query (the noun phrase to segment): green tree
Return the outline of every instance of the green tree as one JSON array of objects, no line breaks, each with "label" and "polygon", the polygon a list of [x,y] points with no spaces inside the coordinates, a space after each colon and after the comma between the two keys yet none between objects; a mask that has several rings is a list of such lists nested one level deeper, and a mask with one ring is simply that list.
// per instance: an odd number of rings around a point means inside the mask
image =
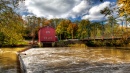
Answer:
[{"label": "green tree", "polygon": [[95,22],[91,23],[91,38],[92,36],[95,40],[96,37],[101,37],[102,33],[101,35],[102,29],[102,25],[98,22]]},{"label": "green tree", "polygon": [[112,17],[114,16],[109,16],[108,19],[107,24],[105,24],[104,28],[105,26],[104,36],[110,37],[114,38],[115,37],[121,36],[119,35],[121,34],[119,24],[117,24],[116,18]]},{"label": "green tree", "polygon": [[23,40],[23,29],[24,31],[23,26],[23,21],[19,14],[18,14],[15,12],[17,8],[18,0],[0,0],[0,17],[1,15],[0,22],[0,26],[1,30],[0,28],[0,34],[1,32],[3,36],[4,34],[4,43],[3,41],[2,45],[15,45],[19,43],[19,42]]},{"label": "green tree", "polygon": [[89,38],[90,36],[90,28],[91,30],[90,21],[88,20],[81,20],[78,25],[78,37],[81,39],[83,39],[87,37]]},{"label": "green tree", "polygon": [[61,34],[63,33],[61,29],[63,28],[61,27],[63,26],[59,25],[56,27],[56,32],[57,34],[60,38],[61,41]]},{"label": "green tree", "polygon": [[56,29],[56,32],[59,36],[60,34],[60,39],[63,39],[61,38],[66,39],[68,34],[67,32],[67,29],[69,25],[71,22],[70,20],[64,19],[58,24],[58,25]]},{"label": "green tree", "polygon": [[4,41],[4,35],[1,31],[0,33],[0,47],[3,45]]}]

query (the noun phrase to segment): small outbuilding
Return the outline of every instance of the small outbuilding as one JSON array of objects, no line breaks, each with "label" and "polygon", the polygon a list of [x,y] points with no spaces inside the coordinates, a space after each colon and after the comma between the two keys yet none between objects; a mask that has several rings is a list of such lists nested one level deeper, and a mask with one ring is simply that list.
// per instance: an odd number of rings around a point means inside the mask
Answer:
[{"label": "small outbuilding", "polygon": [[55,29],[51,26],[44,26],[46,27],[41,27],[38,32],[38,39],[39,43],[52,43],[50,44],[57,42],[58,40],[57,36],[56,35]]}]

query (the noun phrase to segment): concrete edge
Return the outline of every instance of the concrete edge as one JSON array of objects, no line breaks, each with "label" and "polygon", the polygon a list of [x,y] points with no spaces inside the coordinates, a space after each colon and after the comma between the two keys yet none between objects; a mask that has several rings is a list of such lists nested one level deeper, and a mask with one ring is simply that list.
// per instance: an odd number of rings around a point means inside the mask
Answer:
[{"label": "concrete edge", "polygon": [[19,52],[18,57],[20,63],[20,67],[21,73],[27,73],[27,69],[20,55],[20,54]]}]

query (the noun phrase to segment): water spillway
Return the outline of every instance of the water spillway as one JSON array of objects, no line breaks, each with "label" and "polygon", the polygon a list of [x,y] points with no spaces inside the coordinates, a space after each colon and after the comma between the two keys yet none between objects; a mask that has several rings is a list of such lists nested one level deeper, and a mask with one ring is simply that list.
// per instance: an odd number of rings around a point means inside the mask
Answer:
[{"label": "water spillway", "polygon": [[62,47],[60,48],[33,48],[24,52],[23,51],[20,55],[24,65],[27,73],[129,73],[130,71],[130,59],[129,54],[130,56],[130,50],[124,50],[109,48],[110,49],[98,48],[74,48],[66,47]]}]

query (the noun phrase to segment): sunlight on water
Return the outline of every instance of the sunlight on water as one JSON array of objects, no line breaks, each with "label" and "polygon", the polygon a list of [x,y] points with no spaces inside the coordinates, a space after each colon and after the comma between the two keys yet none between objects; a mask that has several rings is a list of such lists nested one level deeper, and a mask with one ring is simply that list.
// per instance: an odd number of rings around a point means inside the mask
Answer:
[{"label": "sunlight on water", "polygon": [[118,71],[123,71],[119,73],[124,73],[124,70],[125,71],[129,72],[130,70],[130,69],[127,68],[130,68],[130,49],[114,48],[96,48],[98,47],[92,48],[74,48],[66,47],[62,47],[60,48],[33,48],[24,52],[27,55],[22,55],[23,60],[28,70],[28,72],[26,73],[39,73],[43,72],[48,73],[74,73],[72,72],[81,73],[79,72],[84,73],[118,73]]},{"label": "sunlight on water", "polygon": [[106,63],[130,63],[130,59],[129,54],[130,56],[130,50],[126,50],[113,48],[106,48],[108,49],[104,48],[105,49],[101,48],[94,48],[96,49],[92,49],[90,52],[90,53],[92,56],[90,58],[91,61],[101,62]]},{"label": "sunlight on water", "polygon": [[2,72],[3,73],[13,73],[17,72],[17,64],[18,60],[17,56],[17,52],[22,50],[25,48],[0,48],[0,73]]}]

